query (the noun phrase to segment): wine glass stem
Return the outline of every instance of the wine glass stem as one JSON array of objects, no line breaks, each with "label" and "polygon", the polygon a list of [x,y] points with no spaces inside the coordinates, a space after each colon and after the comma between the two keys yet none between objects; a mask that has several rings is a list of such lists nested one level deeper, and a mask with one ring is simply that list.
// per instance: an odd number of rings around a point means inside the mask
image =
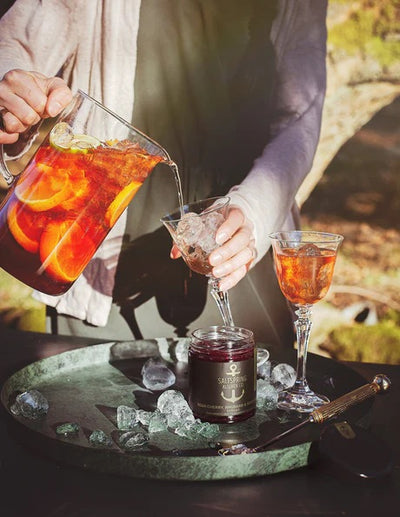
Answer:
[{"label": "wine glass stem", "polygon": [[306,305],[304,306],[299,306],[298,310],[295,312],[298,318],[295,322],[297,341],[297,375],[295,383],[295,388],[301,391],[308,389],[308,385],[306,379],[306,373],[307,353],[310,334],[312,323],[311,317],[312,313],[310,306]]},{"label": "wine glass stem", "polygon": [[231,312],[228,294],[228,292],[219,290],[219,283],[218,279],[210,278],[209,283],[211,287],[211,293],[217,305],[223,320],[224,326],[234,326],[234,324]]}]

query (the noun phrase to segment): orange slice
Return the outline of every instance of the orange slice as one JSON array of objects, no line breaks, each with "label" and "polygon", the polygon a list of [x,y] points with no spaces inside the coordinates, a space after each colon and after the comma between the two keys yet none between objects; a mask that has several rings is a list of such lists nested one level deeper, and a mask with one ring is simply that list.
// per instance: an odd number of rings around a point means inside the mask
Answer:
[{"label": "orange slice", "polygon": [[116,197],[111,203],[107,209],[105,217],[106,224],[110,227],[112,227],[118,219],[124,210],[128,205],[142,184],[142,183],[137,181],[133,181],[124,188]]},{"label": "orange slice", "polygon": [[10,202],[7,214],[7,220],[9,228],[14,238],[20,246],[30,253],[36,253],[39,248],[39,243],[45,221],[44,217],[29,211],[21,203],[16,200]]},{"label": "orange slice", "polygon": [[70,183],[68,171],[64,169],[57,169],[41,163],[37,163],[27,169],[28,172],[17,185],[15,189],[15,193],[18,199],[29,207],[32,211],[43,211],[50,210],[69,198],[73,193]]},{"label": "orange slice", "polygon": [[71,192],[70,193],[70,197],[60,203],[59,208],[66,210],[78,210],[82,208],[87,201],[90,193],[89,186],[89,181],[86,176],[85,171],[81,169],[74,169],[69,175],[69,180]]},{"label": "orange slice", "polygon": [[40,242],[40,257],[44,268],[47,273],[59,282],[73,282],[81,273],[95,252],[96,247],[92,240],[75,220],[68,219],[68,220],[50,222],[43,231]]}]

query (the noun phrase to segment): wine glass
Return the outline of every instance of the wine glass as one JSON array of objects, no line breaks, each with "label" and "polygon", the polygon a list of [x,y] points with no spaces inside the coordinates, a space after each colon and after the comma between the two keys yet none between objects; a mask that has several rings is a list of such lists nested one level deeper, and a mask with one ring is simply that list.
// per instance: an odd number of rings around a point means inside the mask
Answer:
[{"label": "wine glass", "polygon": [[330,401],[327,397],[314,393],[309,386],[306,379],[306,369],[307,351],[312,323],[312,306],[326,295],[331,283],[338,249],[343,239],[342,235],[313,231],[283,231],[269,235],[272,243],[276,273],[281,290],[287,300],[296,306],[297,319],[295,323],[297,339],[297,374],[295,383],[292,387],[280,393],[278,404],[279,409],[292,410],[300,412],[310,412]]},{"label": "wine glass", "polygon": [[218,307],[225,326],[234,326],[229,302],[228,293],[219,289],[219,279],[212,276],[212,267],[207,259],[212,251],[218,247],[215,238],[217,230],[227,217],[230,200],[229,196],[208,198],[184,205],[180,208],[160,219],[170,233],[184,260],[191,270],[208,277],[212,295]]}]

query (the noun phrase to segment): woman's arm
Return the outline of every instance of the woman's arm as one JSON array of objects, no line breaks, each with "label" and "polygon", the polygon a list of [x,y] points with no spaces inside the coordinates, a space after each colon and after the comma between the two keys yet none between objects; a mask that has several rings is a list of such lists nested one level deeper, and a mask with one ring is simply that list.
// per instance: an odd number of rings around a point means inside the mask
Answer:
[{"label": "woman's arm", "polygon": [[264,149],[262,155],[255,160],[253,167],[242,183],[232,188],[229,194],[233,205],[240,207],[254,230],[255,244],[257,255],[253,264],[260,260],[269,248],[268,233],[290,226],[291,213],[299,187],[311,168],[319,138],[323,104],[326,86],[326,13],[327,3],[323,0],[313,0],[297,2],[287,0],[280,3],[279,11],[272,29],[272,37],[276,53],[277,67],[277,81],[275,99],[276,112],[286,114],[281,119],[277,119],[273,128],[273,138]]}]

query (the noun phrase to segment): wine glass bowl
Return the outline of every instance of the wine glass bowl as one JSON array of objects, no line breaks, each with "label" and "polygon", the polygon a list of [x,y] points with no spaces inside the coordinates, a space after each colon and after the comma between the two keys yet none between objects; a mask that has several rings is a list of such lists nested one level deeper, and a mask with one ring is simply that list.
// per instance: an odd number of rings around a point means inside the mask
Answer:
[{"label": "wine glass bowl", "polygon": [[294,385],[280,394],[277,406],[282,409],[303,412],[310,412],[329,401],[325,396],[314,393],[309,386],[306,379],[306,365],[308,345],[312,323],[312,306],[326,296],[331,284],[338,250],[343,239],[341,235],[323,232],[309,231],[284,231],[274,233],[269,236],[272,243],[276,275],[282,292],[286,299],[296,307],[297,319],[295,323],[297,339],[297,376]]},{"label": "wine glass bowl", "polygon": [[225,220],[228,214],[230,198],[226,196],[210,198],[183,205],[182,207],[161,218],[161,222],[165,225],[172,237],[175,244],[180,251],[184,260],[190,269],[197,273],[208,276],[212,295],[217,304],[225,326],[234,326],[227,292],[219,291],[219,279],[212,277],[212,267],[208,260],[211,252],[219,246],[216,241],[216,234],[218,229]]}]

